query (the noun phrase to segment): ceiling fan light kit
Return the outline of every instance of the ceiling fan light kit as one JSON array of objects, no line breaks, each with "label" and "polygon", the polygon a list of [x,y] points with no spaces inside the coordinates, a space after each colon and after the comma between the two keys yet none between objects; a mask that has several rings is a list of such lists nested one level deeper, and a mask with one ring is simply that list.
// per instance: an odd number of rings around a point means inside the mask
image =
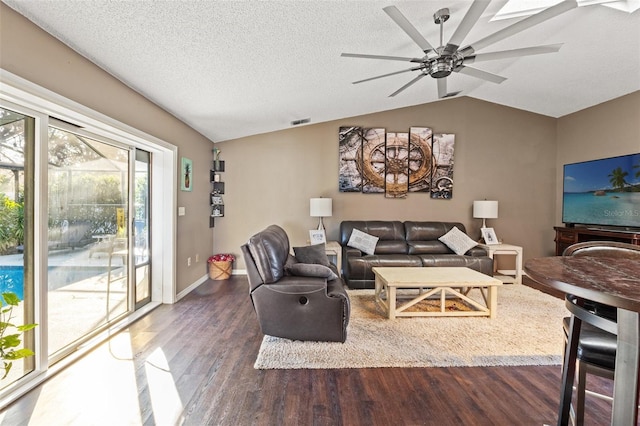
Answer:
[{"label": "ceiling fan light kit", "polygon": [[507,78],[469,66],[476,62],[504,59],[558,52],[562,44],[528,47],[494,52],[480,53],[475,52],[577,7],[577,0],[566,0],[519,21],[460,49],[464,39],[475,25],[491,0],[475,0],[472,4],[447,44],[444,44],[444,24],[451,16],[448,8],[439,9],[433,16],[434,23],[440,26],[440,47],[434,48],[410,22],[396,6],[388,6],[383,9],[396,24],[418,45],[425,54],[422,58],[346,53],[342,53],[342,57],[389,60],[417,63],[418,66],[353,82],[357,84],[410,71],[417,71],[421,73],[389,96],[394,97],[427,75],[438,80],[438,97],[442,98],[454,96],[461,92],[449,93],[447,89],[447,78],[453,71],[497,84],[503,82]]}]

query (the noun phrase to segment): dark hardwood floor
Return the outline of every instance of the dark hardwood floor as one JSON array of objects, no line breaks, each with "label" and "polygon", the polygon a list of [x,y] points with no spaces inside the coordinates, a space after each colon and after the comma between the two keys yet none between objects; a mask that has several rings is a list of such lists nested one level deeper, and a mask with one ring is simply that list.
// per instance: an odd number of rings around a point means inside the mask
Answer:
[{"label": "dark hardwood floor", "polygon": [[[4,425],[133,425],[137,424],[242,425],[539,425],[556,423],[560,383],[560,366],[493,367],[489,368],[394,368],[307,370],[255,370],[253,366],[262,338],[249,298],[246,277],[234,276],[231,280],[205,283],[178,303],[160,307],[43,384],[0,413],[0,422]],[[610,404],[587,396],[586,424],[609,424]],[[589,377],[591,386],[610,394],[612,382],[604,379]]]}]

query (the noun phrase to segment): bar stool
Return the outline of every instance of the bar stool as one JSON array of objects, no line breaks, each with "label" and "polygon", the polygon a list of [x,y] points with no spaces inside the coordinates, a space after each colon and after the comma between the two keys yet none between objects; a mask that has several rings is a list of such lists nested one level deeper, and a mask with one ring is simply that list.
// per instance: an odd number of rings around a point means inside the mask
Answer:
[{"label": "bar stool", "polygon": [[[615,335],[584,322],[583,322],[580,331],[577,356],[577,383],[576,388],[577,406],[575,410],[575,425],[582,425],[584,421],[585,393],[607,400],[612,401],[611,397],[594,392],[586,390],[586,374],[592,374],[610,379],[614,378],[617,339]],[[582,256],[628,258],[640,260],[640,246],[617,242],[601,241],[592,241],[575,244],[565,249],[562,256]],[[589,301],[584,307],[596,315],[615,321],[617,317],[617,310],[610,306]],[[565,343],[567,343],[570,320],[570,316],[563,319],[563,326],[565,334]]]}]

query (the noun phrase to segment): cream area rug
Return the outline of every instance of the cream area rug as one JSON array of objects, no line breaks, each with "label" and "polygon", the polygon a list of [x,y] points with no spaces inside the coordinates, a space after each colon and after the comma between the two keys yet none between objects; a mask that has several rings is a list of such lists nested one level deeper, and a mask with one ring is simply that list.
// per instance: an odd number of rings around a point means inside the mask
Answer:
[{"label": "cream area rug", "polygon": [[[563,338],[562,318],[568,314],[564,306],[564,301],[524,285],[510,284],[499,287],[497,318],[479,317],[417,317],[388,320],[374,300],[373,290],[349,290],[352,310],[345,343],[293,341],[265,335],[254,365],[255,369],[320,369],[343,368],[412,367],[495,366],[542,365],[560,365],[562,361]],[[476,288],[469,295],[479,299],[481,295]]]}]

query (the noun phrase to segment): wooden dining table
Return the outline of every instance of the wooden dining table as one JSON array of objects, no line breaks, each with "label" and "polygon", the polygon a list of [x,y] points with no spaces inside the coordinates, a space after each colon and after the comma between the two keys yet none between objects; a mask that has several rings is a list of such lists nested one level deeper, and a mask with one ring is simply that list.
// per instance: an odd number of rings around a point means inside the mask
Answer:
[{"label": "wooden dining table", "polygon": [[[636,425],[638,418],[638,391],[640,364],[640,264],[637,260],[580,256],[582,257],[550,257],[530,259],[525,264],[524,270],[530,278],[543,285],[567,294],[566,305],[571,314],[571,322],[563,366],[561,395],[558,419],[558,425],[567,425],[569,421],[571,398],[575,373],[577,350],[582,320],[617,335],[617,344],[611,425]],[[599,302],[617,308],[617,323],[595,315],[582,307],[585,301]]]}]

